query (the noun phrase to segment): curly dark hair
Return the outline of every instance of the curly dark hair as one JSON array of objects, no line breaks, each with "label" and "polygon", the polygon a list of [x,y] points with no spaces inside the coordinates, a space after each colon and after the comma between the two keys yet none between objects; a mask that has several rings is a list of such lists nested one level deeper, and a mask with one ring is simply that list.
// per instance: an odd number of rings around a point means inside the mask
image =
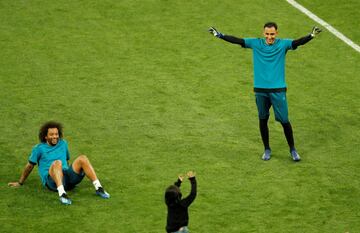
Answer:
[{"label": "curly dark hair", "polygon": [[56,128],[58,129],[59,137],[62,138],[63,136],[63,128],[62,124],[54,121],[49,121],[45,123],[41,126],[41,127],[39,131],[39,140],[42,142],[46,142],[45,136],[46,138],[48,131],[49,128]]},{"label": "curly dark hair", "polygon": [[274,22],[267,22],[266,24],[265,22],[264,28],[269,28],[274,27],[277,31],[278,27],[277,24]]}]

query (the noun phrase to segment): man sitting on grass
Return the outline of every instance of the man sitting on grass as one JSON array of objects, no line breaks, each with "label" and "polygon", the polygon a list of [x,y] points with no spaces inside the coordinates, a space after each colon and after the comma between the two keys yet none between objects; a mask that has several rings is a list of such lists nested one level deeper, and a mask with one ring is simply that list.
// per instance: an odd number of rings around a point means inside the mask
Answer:
[{"label": "man sitting on grass", "polygon": [[39,135],[40,143],[34,146],[30,155],[28,162],[23,171],[18,182],[10,182],[8,185],[12,187],[18,187],[22,185],[37,163],[39,167],[38,169],[42,184],[52,191],[58,192],[61,204],[70,205],[72,202],[67,195],[66,191],[72,189],[81,182],[85,175],[91,180],[95,188],[97,196],[107,199],[111,196],[103,189],[89,160],[85,155],[81,155],[75,159],[71,165],[67,164],[70,158],[67,141],[63,140],[62,125],[59,123],[50,121],[46,123],[40,128]]}]

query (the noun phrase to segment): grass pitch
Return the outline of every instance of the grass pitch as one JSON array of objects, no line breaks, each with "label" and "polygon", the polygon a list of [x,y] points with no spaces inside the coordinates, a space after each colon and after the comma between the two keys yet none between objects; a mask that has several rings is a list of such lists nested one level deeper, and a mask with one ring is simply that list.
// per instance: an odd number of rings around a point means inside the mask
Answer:
[{"label": "grass pitch", "polygon": [[[1,201],[0,232],[84,232],[157,233],[165,231],[166,209],[163,199],[164,188],[176,180],[177,174],[191,169],[197,171],[198,195],[190,210],[190,232],[238,233],[243,232],[312,232],[359,232],[360,159],[358,154],[360,133],[359,54],[326,30],[317,38],[287,55],[287,75],[289,110],[297,148],[302,157],[301,163],[292,163],[281,126],[270,119],[270,141],[274,156],[268,163],[261,160],[262,149],[252,85],[252,52],[219,40],[206,33],[208,26],[213,26],[225,33],[245,37],[261,37],[263,23],[270,20],[278,23],[281,38],[297,38],[309,33],[315,23],[283,1],[173,1],[157,0],[135,1],[0,1],[0,45],[2,55],[0,59],[0,95],[1,117],[0,125]],[[94,166],[102,183],[112,196],[110,200],[101,200],[95,196],[92,185],[85,180],[69,194],[73,201],[73,206],[61,206],[56,194],[42,188],[35,169],[22,188],[14,189],[8,188],[7,183],[18,179],[33,145],[37,143],[37,133],[41,124],[50,119],[62,122],[73,159],[79,154],[87,154]],[[359,44],[359,19],[354,12],[360,7],[358,1],[347,1],[341,4],[333,0],[327,2],[303,0],[299,2]],[[189,185],[184,182],[183,193],[189,192]]]}]

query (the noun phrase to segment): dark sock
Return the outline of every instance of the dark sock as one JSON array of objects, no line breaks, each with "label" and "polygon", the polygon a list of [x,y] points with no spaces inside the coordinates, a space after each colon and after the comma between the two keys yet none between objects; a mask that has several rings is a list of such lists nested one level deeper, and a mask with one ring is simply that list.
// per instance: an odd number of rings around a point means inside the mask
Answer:
[{"label": "dark sock", "polygon": [[286,123],[282,123],[283,128],[286,139],[290,149],[290,152],[294,150],[295,150],[293,134],[292,127],[290,123],[290,122]]},{"label": "dark sock", "polygon": [[259,125],[261,136],[265,150],[270,150],[269,141],[269,131],[267,121],[268,123],[268,119],[260,119],[259,121]]}]

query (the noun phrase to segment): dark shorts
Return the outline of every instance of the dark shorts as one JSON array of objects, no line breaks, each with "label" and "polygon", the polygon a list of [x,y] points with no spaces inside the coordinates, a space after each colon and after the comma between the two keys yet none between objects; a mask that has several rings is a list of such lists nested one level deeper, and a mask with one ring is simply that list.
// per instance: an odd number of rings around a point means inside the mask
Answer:
[{"label": "dark shorts", "polygon": [[288,108],[286,96],[286,92],[274,92],[268,93],[256,92],[255,94],[256,100],[256,104],[257,106],[259,119],[268,119],[270,114],[269,110],[272,105],[274,107],[273,108],[275,116],[275,120],[280,122],[283,123],[287,123],[289,122],[288,115]]},{"label": "dark shorts", "polygon": [[[72,166],[68,167],[70,168],[64,169],[63,170],[63,185],[65,190],[70,190],[74,188],[75,186],[81,182],[85,175],[83,172],[81,174],[77,174],[72,168]],[[52,176],[48,175],[46,185],[51,191],[57,191],[57,186],[55,182],[51,177]]]}]

